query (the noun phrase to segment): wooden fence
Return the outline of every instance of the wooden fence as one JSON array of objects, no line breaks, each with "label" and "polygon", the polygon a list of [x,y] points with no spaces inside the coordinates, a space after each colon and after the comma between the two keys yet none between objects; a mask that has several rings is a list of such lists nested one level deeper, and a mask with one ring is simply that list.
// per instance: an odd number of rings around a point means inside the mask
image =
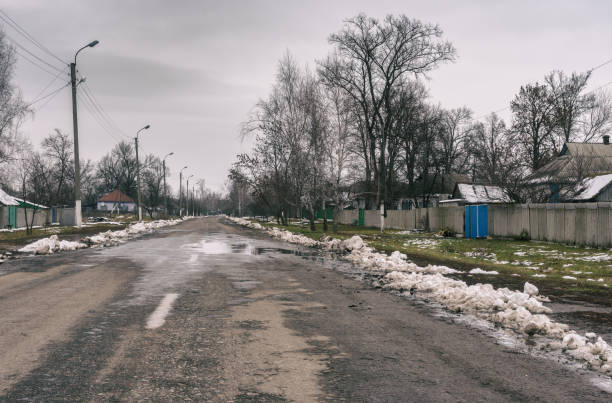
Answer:
[{"label": "wooden fence", "polygon": [[[531,239],[600,247],[612,247],[612,202],[600,202],[597,203],[522,204],[488,205],[488,234],[493,237],[517,237],[525,235]],[[465,206],[449,206],[414,209],[410,210],[388,210],[384,227],[405,230],[416,229],[434,231],[449,229],[461,236],[465,233]],[[365,215],[365,227],[380,227],[379,210],[366,210]],[[358,210],[346,210],[340,213],[339,222],[343,224],[354,224],[358,222]]]}]

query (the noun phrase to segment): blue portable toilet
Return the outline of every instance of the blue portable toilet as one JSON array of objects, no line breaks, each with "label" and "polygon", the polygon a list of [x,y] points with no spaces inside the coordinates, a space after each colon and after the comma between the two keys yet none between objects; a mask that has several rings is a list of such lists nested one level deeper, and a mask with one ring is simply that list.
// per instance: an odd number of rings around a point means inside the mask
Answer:
[{"label": "blue portable toilet", "polygon": [[480,238],[488,236],[488,212],[487,205],[470,205],[465,207],[465,238]]}]

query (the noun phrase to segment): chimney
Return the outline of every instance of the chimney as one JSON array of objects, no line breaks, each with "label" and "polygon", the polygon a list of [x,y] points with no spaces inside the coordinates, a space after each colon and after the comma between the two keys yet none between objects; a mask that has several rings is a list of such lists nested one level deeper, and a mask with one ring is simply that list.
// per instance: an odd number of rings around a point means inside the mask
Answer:
[{"label": "chimney", "polygon": [[610,136],[608,135],[604,135],[603,138],[603,144],[609,145],[610,143]]}]

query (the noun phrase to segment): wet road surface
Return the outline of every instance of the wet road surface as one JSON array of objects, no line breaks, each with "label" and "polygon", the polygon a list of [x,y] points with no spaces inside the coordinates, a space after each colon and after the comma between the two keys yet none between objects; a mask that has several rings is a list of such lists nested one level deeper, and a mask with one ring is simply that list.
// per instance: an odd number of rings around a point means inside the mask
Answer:
[{"label": "wet road surface", "polygon": [[548,359],[537,358],[502,343],[474,327],[459,323],[449,317],[431,315],[429,308],[408,299],[374,289],[351,274],[351,267],[337,260],[322,259],[316,252],[272,240],[258,233],[239,228],[220,218],[194,219],[116,247],[17,260],[2,265],[0,275],[0,401],[26,400],[153,401],[309,401],[332,400],[365,401],[609,401],[610,395],[592,385],[589,378]]}]

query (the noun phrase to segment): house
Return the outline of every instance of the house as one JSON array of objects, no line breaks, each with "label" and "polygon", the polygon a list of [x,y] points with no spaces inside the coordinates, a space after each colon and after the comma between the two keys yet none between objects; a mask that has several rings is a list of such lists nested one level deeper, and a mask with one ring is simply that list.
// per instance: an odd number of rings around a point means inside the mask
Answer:
[{"label": "house", "polygon": [[451,198],[439,202],[441,206],[458,206],[474,204],[491,204],[510,203],[512,201],[505,191],[499,186],[483,184],[457,183],[454,189]]},{"label": "house", "polygon": [[[394,210],[410,210],[414,208],[431,207],[437,207],[440,202],[450,198],[456,183],[460,182],[465,183],[470,182],[470,178],[464,174],[450,173],[448,174],[439,174],[423,176],[419,176],[412,185],[404,182],[396,184],[393,190],[394,198],[390,203],[386,203],[389,209]],[[358,182],[352,186],[352,194],[354,195],[351,199],[352,206],[356,209],[365,209],[367,204],[366,200],[374,201],[376,194],[371,191],[367,193],[363,182]]]},{"label": "house", "polygon": [[[414,208],[431,207],[437,207],[441,202],[450,198],[457,183],[469,183],[470,179],[468,175],[456,173],[448,173],[450,174],[429,175],[426,177],[420,176],[415,182],[411,191],[405,183],[400,190],[401,197],[396,200],[398,210],[410,210]],[[412,193],[417,195],[410,197],[407,196]]]},{"label": "house", "polygon": [[[0,228],[18,228],[26,226],[24,211],[27,212],[28,217],[28,222],[35,226],[40,226],[48,224],[48,214],[36,214],[40,210],[48,210],[48,207],[15,197],[9,195],[0,188]],[[33,221],[31,221],[33,212],[35,215]]]},{"label": "house", "polygon": [[[609,141],[609,136],[603,136],[603,143],[566,143],[558,157],[534,172],[528,180],[528,184],[541,193],[545,194],[547,199],[551,202],[571,201],[588,201],[585,199],[575,199],[586,187],[596,186],[585,193],[581,197],[589,196],[606,179],[601,177],[612,173],[612,146]],[[603,188],[599,188],[598,195],[605,198],[606,193]],[[596,198],[600,196],[594,196],[587,199]]]},{"label": "house", "polygon": [[560,192],[559,199],[565,202],[612,202],[612,174],[605,174],[596,176],[588,177],[579,182],[573,186]]},{"label": "house", "polygon": [[96,209],[100,211],[134,212],[136,208],[136,204],[134,200],[130,197],[119,190],[116,189],[111,192],[106,194],[98,199]]},{"label": "house", "polygon": [[0,207],[9,206],[16,206],[20,205],[16,198],[13,197],[9,195],[1,189],[0,190]]}]

